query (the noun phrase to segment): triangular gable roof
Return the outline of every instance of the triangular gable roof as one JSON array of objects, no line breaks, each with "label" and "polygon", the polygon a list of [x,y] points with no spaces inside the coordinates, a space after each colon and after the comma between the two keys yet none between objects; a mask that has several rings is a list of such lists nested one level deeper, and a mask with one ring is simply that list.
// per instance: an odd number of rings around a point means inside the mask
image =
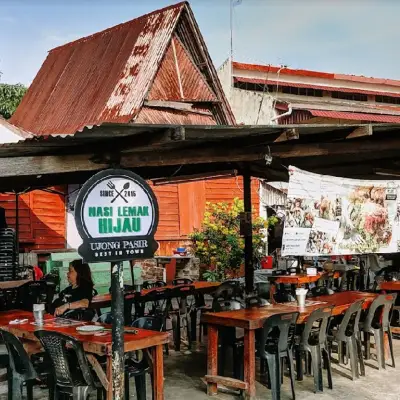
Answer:
[{"label": "triangular gable roof", "polygon": [[98,125],[105,122],[126,123],[133,121],[138,114],[150,89],[165,54],[175,33],[181,40],[196,64],[202,66],[203,83],[211,87],[217,101],[212,107],[216,122],[220,124],[235,124],[234,118],[223,92],[203,39],[188,3],[183,2],[151,13],[106,30],[56,48],[50,51],[46,59],[11,120],[13,124],[36,134],[73,134],[89,125]]},{"label": "triangular gable roof", "polygon": [[174,36],[168,48],[149,93],[147,100],[158,100],[204,102],[217,102],[218,100],[216,96],[212,91],[202,74],[195,66],[188,53],[178,38]]}]

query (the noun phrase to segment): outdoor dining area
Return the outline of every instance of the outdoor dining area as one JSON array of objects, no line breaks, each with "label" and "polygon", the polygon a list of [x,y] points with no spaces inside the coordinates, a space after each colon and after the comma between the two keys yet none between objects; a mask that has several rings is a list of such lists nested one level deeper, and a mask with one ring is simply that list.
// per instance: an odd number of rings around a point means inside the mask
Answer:
[{"label": "outdoor dining area", "polygon": [[[156,281],[144,281],[142,290],[136,291],[127,284],[124,291],[125,342],[124,395],[126,400],[133,397],[143,400],[151,396],[156,399],[173,398],[164,394],[171,384],[177,393],[175,398],[180,398],[178,382],[174,381],[173,374],[198,382],[185,392],[199,399],[221,393],[228,398],[240,395],[250,399],[263,398],[296,398],[300,384],[302,398],[331,390],[333,395],[338,384],[343,389],[343,380],[348,385],[359,379],[383,379],[382,370],[395,370],[399,355],[399,347],[390,325],[400,319],[399,308],[396,304],[396,282],[382,282],[378,290],[366,289],[360,292],[358,279],[356,286],[346,287],[350,282],[342,282],[337,272],[323,271],[312,277],[302,272],[296,275],[270,276],[271,291],[254,291],[252,295],[246,295],[243,278],[221,282],[194,282],[189,279],[176,278],[172,282]],[[3,368],[7,368],[7,389],[9,398],[63,398],[86,399],[90,397],[113,399],[111,379],[112,357],[111,358],[113,316],[109,309],[112,299],[111,294],[94,295],[87,307],[71,309],[60,317],[50,314],[52,301],[39,291],[26,291],[27,286],[37,287],[39,282],[32,281],[24,284],[24,292],[31,300],[20,304],[25,308],[0,312],[0,330],[6,350],[0,359]],[[297,301],[277,302],[282,290],[289,295],[293,294]],[[261,398],[259,390],[265,392]],[[307,296],[299,293],[308,291]],[[188,366],[182,371],[181,365]]]},{"label": "outdoor dining area", "polygon": [[[5,348],[0,360],[4,373],[0,393],[13,398],[53,398],[162,399],[205,399],[213,395],[223,398],[243,397],[247,399],[268,398],[342,398],[351,397],[378,398],[387,391],[396,395],[396,362],[399,358],[399,343],[394,334],[399,317],[397,290],[374,284],[366,275],[321,268],[310,273],[307,266],[299,263],[296,268],[269,274],[261,285],[255,280],[258,270],[253,259],[252,234],[251,176],[266,176],[277,171],[265,165],[267,156],[272,154],[265,144],[268,136],[273,141],[282,134],[281,130],[239,127],[233,139],[232,128],[151,128],[158,134],[146,135],[148,127],[121,125],[113,132],[114,138],[102,141],[97,152],[106,154],[111,141],[119,142],[135,135],[139,147],[133,147],[129,155],[124,148],[119,161],[127,168],[134,168],[144,179],[177,175],[183,180],[194,173],[198,175],[231,168],[233,163],[243,177],[244,212],[241,218],[241,235],[244,242],[244,276],[214,282],[194,281],[176,276],[172,279],[144,281],[141,289],[124,283],[118,274],[118,263],[110,259],[111,291],[105,295],[94,292],[86,270],[84,291],[77,279],[83,260],[74,260],[68,272],[69,292],[50,295],[41,280],[22,284],[23,294],[6,300],[7,309],[0,313],[0,328]],[[20,156],[11,156],[12,146],[0,148],[0,177],[5,187],[37,185],[48,186],[63,182],[83,182],[96,171],[109,167],[111,162],[105,157],[94,162],[92,154],[83,154],[101,133],[115,128],[112,123],[75,134],[73,141],[49,138],[44,151],[40,142],[16,144]],[[33,154],[39,160],[26,170],[8,173],[9,169]],[[279,155],[290,158],[291,145],[279,144]],[[157,138],[158,152],[138,153],[141,145],[149,150]],[[342,131],[332,130],[334,144]],[[183,153],[189,165],[176,169],[182,162]],[[58,146],[62,147],[63,156],[57,156]],[[294,149],[292,157],[299,157],[299,150]],[[125,206],[123,199],[118,199],[116,205]],[[259,151],[259,143],[264,143],[263,154]],[[179,153],[170,151],[179,145]],[[227,139],[232,149],[226,151]]]}]

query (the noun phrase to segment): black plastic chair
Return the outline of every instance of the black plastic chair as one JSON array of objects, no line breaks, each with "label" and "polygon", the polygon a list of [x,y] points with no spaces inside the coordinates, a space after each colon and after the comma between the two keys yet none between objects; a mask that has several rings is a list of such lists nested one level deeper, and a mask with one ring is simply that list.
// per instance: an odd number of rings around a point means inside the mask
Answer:
[{"label": "black plastic chair", "polygon": [[[27,396],[28,400],[33,400],[33,386],[38,384],[37,378],[39,378],[39,375],[35,369],[33,364],[19,339],[17,337],[5,330],[0,330],[3,339],[8,352],[8,364],[7,368],[8,382],[8,400],[18,400],[22,399],[23,387],[24,383],[26,386]],[[50,398],[54,397],[53,391],[55,386],[49,383]]]},{"label": "black plastic chair", "polygon": [[372,333],[375,339],[376,351],[378,362],[378,368],[386,369],[384,342],[384,334],[387,333],[392,362],[392,367],[395,367],[395,360],[394,356],[392,332],[391,333],[389,315],[398,294],[391,294],[387,295],[380,295],[372,302],[365,320],[360,323],[360,328],[364,335],[365,359],[370,360],[370,338]]},{"label": "black plastic chair", "polygon": [[79,321],[84,321],[89,322],[93,320],[96,314],[96,310],[89,308],[80,308],[78,309],[68,310],[60,317],[64,318],[71,319]]},{"label": "black plastic chair", "polygon": [[[190,349],[192,342],[192,336],[191,332],[192,326],[192,313],[195,308],[195,288],[191,285],[183,284],[170,290],[170,305],[168,314],[172,321],[175,351],[180,351],[181,345],[181,327],[184,326],[186,330],[189,347]],[[174,301],[176,304],[177,308],[174,308]]]},{"label": "black plastic chair", "polygon": [[305,354],[307,371],[309,372],[308,354],[310,355],[314,377],[314,386],[315,392],[323,392],[322,363],[322,357],[327,368],[328,380],[328,385],[331,390],[333,388],[332,381],[332,372],[329,354],[326,346],[328,326],[333,306],[314,310],[307,319],[299,342],[296,346],[296,358],[297,380],[303,380],[302,358],[302,354]]},{"label": "black plastic chair", "polygon": [[46,310],[49,311],[50,306],[54,296],[55,290],[55,285],[49,284],[45,281],[41,280],[42,281],[34,281],[28,282],[19,288],[20,308],[24,310],[31,311],[33,310],[33,304],[45,304]]},{"label": "black plastic chair", "polygon": [[[136,392],[138,400],[146,400],[146,373],[150,373],[152,379],[152,365],[150,357],[148,355],[147,351],[143,351],[143,357],[139,362],[131,358],[126,361],[125,370],[125,399],[129,399],[129,379],[133,377],[135,381]],[[143,317],[134,321],[131,326],[136,328],[157,331],[159,332],[163,330],[163,322],[161,318],[153,317]]]},{"label": "black plastic chair", "polygon": [[[224,300],[242,300],[243,290],[239,281],[229,280],[224,282],[217,287],[213,294],[213,301]],[[206,336],[207,328],[206,324],[200,323],[199,332],[199,342],[203,341],[202,340],[202,332]],[[203,312],[211,311],[214,309],[203,305],[203,306],[199,304],[196,311],[200,313],[200,319]],[[196,318],[192,317],[192,327],[194,324],[194,320],[197,320],[197,313],[196,314]]]},{"label": "black plastic chair", "polygon": [[[243,338],[236,338],[236,328],[232,327],[218,327],[219,346],[218,367],[218,375],[224,376],[226,358],[228,349],[231,348],[233,355],[233,374],[236,379],[244,380],[244,362],[243,358],[244,354],[244,345]],[[230,311],[242,309],[242,304],[236,300],[221,300],[215,299],[213,302],[212,311],[215,312]]]},{"label": "black plastic chair", "polygon": [[90,391],[97,390],[97,398],[100,399],[105,395],[105,391],[101,384],[95,381],[89,366],[82,344],[72,337],[57,332],[51,331],[37,330],[35,333],[49,357],[52,365],[55,383],[54,400],[58,400],[63,395],[67,395],[71,397],[75,400],[87,400]]},{"label": "black plastic chair", "polygon": [[[132,323],[132,306],[134,302],[134,298],[135,297],[130,294],[125,294],[124,301],[124,325],[129,327]],[[98,316],[95,320],[98,322],[105,324],[110,324],[110,326],[113,322],[113,318],[111,310]]]},{"label": "black plastic chair", "polygon": [[176,286],[179,285],[188,285],[193,284],[193,281],[191,279],[187,278],[177,278],[172,281],[172,285]]},{"label": "black plastic chair", "polygon": [[278,314],[272,316],[266,320],[260,334],[260,338],[258,342],[258,354],[261,360],[267,361],[269,376],[269,386],[271,387],[273,400],[280,400],[281,376],[282,376],[281,365],[281,361],[286,358],[290,374],[292,394],[293,399],[295,399],[293,352],[293,348],[295,333],[296,322],[299,315],[298,311],[293,313]]},{"label": "black plastic chair", "polygon": [[[362,307],[364,300],[360,300],[355,302],[349,307],[344,315],[342,320],[339,325],[337,330],[332,330],[332,335],[328,335],[328,339],[330,343],[337,342],[338,346],[338,350],[339,362],[344,363],[344,352],[343,345],[346,345],[346,350],[349,354],[351,370],[353,380],[361,375],[361,376],[365,376],[365,369],[362,351],[362,346],[359,328],[359,323],[362,310]],[[360,364],[360,374],[359,369],[358,364]],[[328,349],[331,350],[331,345]]]},{"label": "black plastic chair", "polygon": [[151,289],[158,288],[166,286],[166,284],[164,281],[160,280],[155,281],[153,280],[148,280],[143,282],[143,289]]},{"label": "black plastic chair", "polygon": [[[166,322],[169,317],[169,313],[171,306],[171,289],[165,287],[161,287],[152,290],[145,295],[135,296],[134,300],[135,312],[135,319],[137,319],[146,316],[146,308],[148,304],[150,304],[150,308],[147,316],[153,316],[158,317],[162,319],[163,327],[163,331],[166,331]],[[165,349],[167,356],[169,353],[169,348],[167,343]]]}]

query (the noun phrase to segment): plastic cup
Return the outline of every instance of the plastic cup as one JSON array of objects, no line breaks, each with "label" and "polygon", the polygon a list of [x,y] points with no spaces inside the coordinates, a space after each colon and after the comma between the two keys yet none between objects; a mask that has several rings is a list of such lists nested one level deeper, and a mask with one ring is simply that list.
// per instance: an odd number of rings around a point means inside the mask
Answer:
[{"label": "plastic cup", "polygon": [[43,323],[45,308],[44,304],[34,304],[33,307],[33,311],[34,319],[36,323],[42,325]]},{"label": "plastic cup", "polygon": [[306,293],[307,295],[308,290],[303,288],[297,288],[296,290],[296,294],[297,302],[299,307],[305,307]]}]

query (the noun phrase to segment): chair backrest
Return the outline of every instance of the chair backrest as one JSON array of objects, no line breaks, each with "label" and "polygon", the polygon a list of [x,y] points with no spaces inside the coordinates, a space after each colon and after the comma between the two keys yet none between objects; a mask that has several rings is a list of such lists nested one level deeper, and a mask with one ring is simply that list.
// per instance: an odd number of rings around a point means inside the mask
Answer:
[{"label": "chair backrest", "polygon": [[50,286],[44,281],[30,281],[20,287],[19,292],[21,307],[23,310],[32,311],[33,309],[33,304],[38,304],[42,303],[47,305],[45,306],[50,306],[53,298],[54,292],[54,287]]},{"label": "chair backrest", "polygon": [[347,309],[341,322],[338,331],[338,339],[344,341],[347,337],[351,337],[359,331],[359,324],[362,308],[364,301],[362,299],[355,302]]},{"label": "chair backrest", "polygon": [[18,338],[11,333],[7,331],[0,329],[2,337],[7,349],[9,357],[9,367],[13,372],[23,376],[24,380],[29,380],[37,378],[37,374],[29,357],[22,344]]},{"label": "chair backrest", "polygon": [[267,355],[272,353],[274,354],[284,352],[293,346],[296,322],[300,313],[298,312],[278,314],[269,317],[265,322],[261,334],[259,342],[259,353],[260,357],[265,359]]},{"label": "chair backrest", "polygon": [[146,289],[150,289],[163,287],[167,285],[166,282],[162,281],[163,280],[159,280],[153,281],[155,280],[148,280],[143,282],[143,288]]},{"label": "chair backrest", "polygon": [[258,307],[262,305],[262,301],[261,297],[257,296],[253,296],[245,298],[246,308],[254,307]]},{"label": "chair backrest", "polygon": [[146,303],[152,303],[152,310],[154,314],[159,315],[167,315],[169,310],[170,303],[171,297],[171,289],[165,287],[163,288],[156,288],[144,295],[138,296],[134,299],[136,312],[138,310],[140,311],[135,313],[137,317],[144,316],[145,309]]},{"label": "chair backrest", "polygon": [[80,309],[75,309],[66,311],[61,317],[80,321],[84,321],[88,322],[92,321],[96,314],[96,310],[89,308],[78,308]]},{"label": "chair backrest", "polygon": [[157,331],[162,331],[163,327],[163,319],[152,316],[147,316],[149,317],[142,317],[137,319],[133,322],[131,326],[136,328]]},{"label": "chair backrest", "polygon": [[[37,336],[46,352],[49,356],[53,367],[53,370],[57,385],[64,386],[75,386],[76,382],[76,364],[73,362],[72,355],[74,355],[80,370],[81,377],[82,382],[86,382],[87,386],[95,387],[95,385],[82,344],[74,338],[58,332],[41,330],[36,330],[35,335]],[[73,369],[74,373],[70,374]]]},{"label": "chair backrest", "polygon": [[230,300],[242,296],[242,290],[238,281],[225,281],[214,291],[213,298],[215,299],[219,299]]},{"label": "chair backrest", "polygon": [[235,300],[224,300],[214,299],[212,305],[212,311],[215,312],[228,311],[239,310],[243,308],[241,303],[239,301]]},{"label": "chair backrest", "polygon": [[176,286],[179,285],[189,285],[193,283],[193,281],[191,279],[187,278],[177,278],[172,281],[172,285]]},{"label": "chair backrest", "polygon": [[111,311],[102,314],[97,318],[96,322],[102,323],[105,324],[111,324],[113,323],[113,319]]},{"label": "chair backrest", "polygon": [[368,313],[364,323],[364,330],[367,331],[374,329],[387,328],[389,325],[389,314],[397,295],[398,294],[391,294],[387,295],[383,294],[378,296],[372,303],[368,311]]},{"label": "chair backrest", "polygon": [[329,321],[332,313],[333,306],[318,309],[313,311],[307,319],[302,335],[302,344],[307,345],[313,346],[317,345],[321,345],[325,343],[328,326]]}]

